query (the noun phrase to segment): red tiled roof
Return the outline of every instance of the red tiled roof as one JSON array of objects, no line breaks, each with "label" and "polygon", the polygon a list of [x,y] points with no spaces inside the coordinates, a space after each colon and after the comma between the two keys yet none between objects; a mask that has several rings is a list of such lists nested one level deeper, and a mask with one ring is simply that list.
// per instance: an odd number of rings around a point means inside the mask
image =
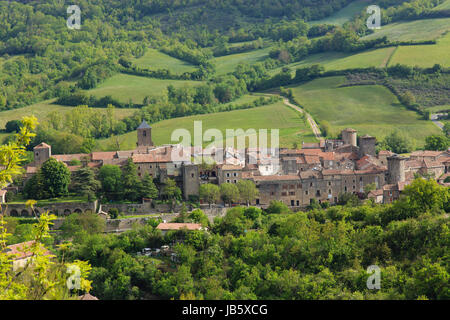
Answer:
[{"label": "red tiled roof", "polygon": [[160,223],[157,227],[157,229],[162,230],[178,230],[186,228],[186,229],[191,230],[199,230],[202,228],[201,224],[189,223]]},{"label": "red tiled roof", "polygon": [[[32,241],[24,242],[16,244],[11,245],[6,247],[6,253],[15,255],[14,260],[18,260],[26,258],[31,256],[33,254],[29,251],[27,251],[35,242],[33,239]],[[44,255],[49,255],[51,254],[47,249],[44,253]]]},{"label": "red tiled roof", "polygon": [[110,152],[92,152],[92,159],[93,161],[104,160],[114,159],[117,153],[118,152],[112,151]]},{"label": "red tiled roof", "polygon": [[52,147],[44,142],[43,142],[38,145],[33,148],[35,149],[50,148]]},{"label": "red tiled roof", "polygon": [[69,162],[72,160],[81,160],[82,157],[86,157],[90,159],[90,154],[63,154],[59,155],[52,155],[52,157],[59,161],[68,162]]},{"label": "red tiled roof", "polygon": [[253,180],[258,181],[283,181],[296,180],[300,180],[300,177],[297,175],[271,175],[267,176],[255,176],[254,175]]}]

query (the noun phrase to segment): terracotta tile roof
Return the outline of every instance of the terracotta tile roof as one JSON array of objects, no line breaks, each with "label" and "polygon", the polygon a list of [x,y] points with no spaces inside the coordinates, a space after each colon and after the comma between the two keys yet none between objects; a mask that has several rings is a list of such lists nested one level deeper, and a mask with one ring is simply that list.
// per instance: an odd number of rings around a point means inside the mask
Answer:
[{"label": "terracotta tile roof", "polygon": [[442,167],[443,165],[443,164],[437,161],[433,161],[426,159],[423,160],[423,165],[425,168],[429,168]]},{"label": "terracotta tile roof", "polygon": [[35,149],[50,148],[52,147],[44,142],[43,142],[38,145],[33,148]]},{"label": "terracotta tile roof", "polygon": [[[30,251],[26,251],[36,242],[33,239],[32,241],[24,242],[16,244],[11,245],[6,247],[6,253],[15,255],[14,260],[18,260],[26,258],[32,256],[32,254]],[[47,249],[44,253],[44,255],[51,255],[51,254]]]},{"label": "terracotta tile roof", "polygon": [[223,170],[242,170],[243,168],[242,166],[230,164],[223,164],[218,167],[222,169]]},{"label": "terracotta tile roof", "polygon": [[152,153],[148,154],[134,154],[132,157],[134,163],[159,163],[163,162],[166,163],[171,162],[171,154],[159,154]]},{"label": "terracotta tile roof", "polygon": [[92,155],[88,154],[63,154],[61,155],[52,155],[52,157],[59,161],[68,162],[72,161],[73,160],[81,160],[81,158],[86,157],[90,159]]},{"label": "terracotta tile roof", "polygon": [[436,157],[443,153],[442,151],[436,151],[422,150],[418,150],[420,151],[416,151],[412,152],[410,156],[413,157]]},{"label": "terracotta tile roof", "polygon": [[373,190],[369,192],[368,197],[374,196],[374,197],[378,196],[382,196],[383,194],[383,189],[379,189],[377,190]]},{"label": "terracotta tile roof", "polygon": [[300,180],[300,177],[297,175],[270,175],[268,176],[255,176],[254,175],[253,180],[258,181],[283,181]]},{"label": "terracotta tile roof", "polygon": [[92,152],[92,160],[95,161],[103,160],[114,159],[116,156],[117,152],[116,151],[112,151],[110,152]]},{"label": "terracotta tile roof", "polygon": [[309,170],[307,171],[301,171],[299,174],[302,180],[303,179],[309,179],[314,177],[315,178],[319,178],[321,177],[321,173],[319,171],[313,170]]},{"label": "terracotta tile roof", "polygon": [[394,154],[394,153],[388,150],[380,150],[378,154],[379,155],[383,155],[390,156]]},{"label": "terracotta tile roof", "polygon": [[191,230],[199,230],[202,228],[201,224],[191,223],[160,223],[157,227],[157,229],[162,230],[178,230],[186,228],[186,229]]},{"label": "terracotta tile roof", "polygon": [[335,153],[333,152],[324,152],[318,156],[324,160],[329,161],[335,160]]},{"label": "terracotta tile roof", "polygon": [[26,169],[26,173],[29,174],[33,174],[37,172],[37,167],[31,166],[27,166]]},{"label": "terracotta tile roof", "polygon": [[99,300],[98,298],[88,293],[85,294],[81,296],[79,296],[79,300]]},{"label": "terracotta tile roof", "polygon": [[304,155],[305,162],[308,164],[319,164],[320,162],[319,156],[309,155]]},{"label": "terracotta tile roof", "polygon": [[405,161],[405,167],[408,168],[421,168],[422,166],[422,162],[417,160],[409,160]]}]

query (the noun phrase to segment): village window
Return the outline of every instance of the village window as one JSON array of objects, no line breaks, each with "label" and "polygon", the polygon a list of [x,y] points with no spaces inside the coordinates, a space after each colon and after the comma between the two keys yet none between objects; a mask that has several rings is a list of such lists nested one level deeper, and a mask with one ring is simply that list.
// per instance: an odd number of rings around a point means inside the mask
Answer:
[{"label": "village window", "polygon": [[355,184],[354,186],[353,184],[353,190],[357,189],[356,188]]},{"label": "village window", "polygon": [[141,173],[138,173],[139,178],[141,175]]},{"label": "village window", "polygon": [[295,192],[289,192],[289,195],[295,195]]},{"label": "village window", "polygon": [[329,180],[328,185],[331,186],[331,181],[330,182]]},{"label": "village window", "polygon": [[308,191],[305,191],[305,194],[308,195]]},{"label": "village window", "polygon": [[148,166],[151,168],[152,168],[152,165]]},{"label": "village window", "polygon": [[313,185],[312,181],[310,184],[310,187],[314,186]]},{"label": "village window", "polygon": [[237,173],[236,172],[233,174],[235,178],[236,176],[237,178]]},{"label": "village window", "polygon": [[299,206],[299,200],[296,201],[297,206]]},{"label": "village window", "polygon": [[177,165],[175,163],[174,167],[177,168]]},{"label": "village window", "polygon": [[143,131],[143,136],[146,137],[146,131]]},{"label": "village window", "polygon": [[295,187],[295,185],[291,185],[290,184],[289,189],[294,189]]},{"label": "village window", "polygon": [[233,180],[235,184],[236,182],[237,184],[237,180]]},{"label": "village window", "polygon": [[302,184],[297,184],[297,188],[300,189],[302,188]]},{"label": "village window", "polygon": [[228,173],[227,172],[226,177],[230,177],[230,173]]},{"label": "village window", "polygon": [[272,191],[271,194],[272,195],[276,194]]},{"label": "village window", "polygon": [[291,206],[294,206],[294,200],[291,200]]},{"label": "village window", "polygon": [[286,196],[288,194],[286,192],[282,192],[282,196]]},{"label": "village window", "polygon": [[228,182],[226,183],[230,183],[230,180],[229,179],[225,180]]},{"label": "village window", "polygon": [[194,178],[194,173],[191,173],[191,177]]},{"label": "village window", "polygon": [[317,190],[316,192],[316,196],[319,197],[320,197],[321,193],[320,195],[320,190]]},{"label": "village window", "polygon": [[347,192],[347,186],[344,187],[345,192]]},{"label": "village window", "polygon": [[359,181],[362,182],[362,177],[360,177]]},{"label": "village window", "polygon": [[256,199],[256,204],[259,205],[260,204],[260,200],[258,199]]},{"label": "village window", "polygon": [[332,194],[332,190],[330,188],[328,191],[330,195]]}]

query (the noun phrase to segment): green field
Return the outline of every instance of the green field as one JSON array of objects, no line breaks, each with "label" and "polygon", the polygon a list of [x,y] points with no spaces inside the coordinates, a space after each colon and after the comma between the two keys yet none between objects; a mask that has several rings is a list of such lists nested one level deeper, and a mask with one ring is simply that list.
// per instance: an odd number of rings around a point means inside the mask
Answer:
[{"label": "green field", "polygon": [[448,0],[438,6],[432,9],[433,10],[443,10],[450,9],[450,0]]},{"label": "green field", "polygon": [[327,24],[342,25],[346,22],[362,11],[367,7],[372,4],[370,1],[364,0],[358,0],[360,1],[355,1],[351,3],[334,14],[326,18],[320,20],[310,21],[310,24]]},{"label": "green field", "polygon": [[148,68],[153,70],[160,69],[167,69],[176,74],[181,74],[185,72],[190,72],[196,70],[195,66],[189,63],[172,57],[155,49],[149,48],[144,55],[138,59],[133,60],[133,63],[139,67],[144,68]]},{"label": "green field", "polygon": [[450,18],[442,18],[440,19],[428,19],[404,22],[398,22],[383,26],[379,30],[375,30],[375,33],[361,38],[363,40],[368,40],[385,36],[392,41],[412,41],[431,40],[439,38],[441,35],[450,30]]},{"label": "green field", "polygon": [[298,102],[303,106],[318,120],[325,120],[329,122],[336,134],[344,128],[351,127],[358,131],[359,135],[366,134],[372,135],[381,140],[392,131],[397,129],[410,137],[418,147],[423,146],[425,137],[432,134],[439,134],[440,130],[430,121],[420,120],[420,116],[415,112],[406,109],[388,89],[382,86],[365,86],[338,88],[340,84],[345,83],[345,77],[331,77],[318,79],[297,87],[293,88],[294,95]]},{"label": "green field", "polygon": [[234,71],[237,65],[241,63],[245,63],[252,64],[257,62],[262,61],[267,58],[270,48],[265,48],[238,54],[234,54],[215,58],[211,60],[216,65],[216,73],[219,75],[225,74]]},{"label": "green field", "polygon": [[[340,70],[352,68],[377,67],[384,66],[395,49],[395,47],[387,47],[389,48],[374,49],[359,53],[353,54],[334,52],[328,52],[310,55],[301,61],[283,66],[284,67],[290,67],[294,72],[296,68],[306,67],[315,64],[323,65],[326,71],[333,70]],[[281,71],[282,67],[271,70],[272,75]]]},{"label": "green field", "polygon": [[[53,100],[48,100],[42,102],[31,105],[26,107],[10,110],[0,112],[0,129],[4,129],[6,123],[11,120],[20,120],[24,116],[29,116],[33,115],[40,121],[45,120],[48,114],[54,111],[64,114],[70,111],[74,107],[70,107],[52,104]],[[125,117],[133,114],[137,109],[129,108],[123,109],[115,108],[115,114],[117,119],[121,119]]]},{"label": "green field", "polygon": [[447,67],[450,66],[450,32],[444,36],[438,39],[436,45],[428,45],[406,46],[400,46],[393,56],[390,65],[396,64],[398,63],[422,67],[431,67],[435,64],[440,64]]},{"label": "green field", "polygon": [[167,94],[167,86],[172,85],[175,87],[190,86],[200,85],[203,82],[197,81],[167,80],[158,79],[122,74],[116,74],[102,83],[96,88],[88,91],[88,93],[98,97],[110,96],[122,102],[127,102],[130,100],[134,103],[142,103],[144,98],[147,96],[161,96]]},{"label": "green field", "polygon": [[[179,141],[171,141],[171,137],[172,133],[175,129],[182,128],[189,130],[193,134],[194,121],[202,121],[203,132],[210,128],[218,128],[224,135],[226,129],[236,129],[241,128],[245,130],[252,128],[256,130],[261,129],[279,129],[280,146],[291,147],[295,141],[300,145],[302,141],[309,142],[314,142],[316,140],[309,126],[306,125],[298,112],[293,110],[286,106],[281,102],[270,105],[249,109],[210,114],[192,116],[167,120],[152,124],[152,139],[156,145],[175,143]],[[119,141],[121,150],[129,150],[135,148],[137,140],[136,132],[131,132],[121,136],[104,139],[98,141],[97,149],[102,150],[114,150],[114,146],[117,138]]]}]

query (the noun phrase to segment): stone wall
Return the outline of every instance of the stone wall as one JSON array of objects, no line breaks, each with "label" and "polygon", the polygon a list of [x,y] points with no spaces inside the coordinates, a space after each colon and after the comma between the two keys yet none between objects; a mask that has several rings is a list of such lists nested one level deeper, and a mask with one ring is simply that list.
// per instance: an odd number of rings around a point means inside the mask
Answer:
[{"label": "stone wall", "polygon": [[[97,201],[92,202],[80,203],[66,202],[56,203],[45,205],[35,205],[34,209],[34,213],[38,215],[46,211],[47,211],[58,216],[67,216],[75,212],[79,213],[84,212],[96,212],[97,205]],[[3,208],[6,212],[6,216],[29,217],[33,216],[33,211],[24,204],[8,204]]]}]

